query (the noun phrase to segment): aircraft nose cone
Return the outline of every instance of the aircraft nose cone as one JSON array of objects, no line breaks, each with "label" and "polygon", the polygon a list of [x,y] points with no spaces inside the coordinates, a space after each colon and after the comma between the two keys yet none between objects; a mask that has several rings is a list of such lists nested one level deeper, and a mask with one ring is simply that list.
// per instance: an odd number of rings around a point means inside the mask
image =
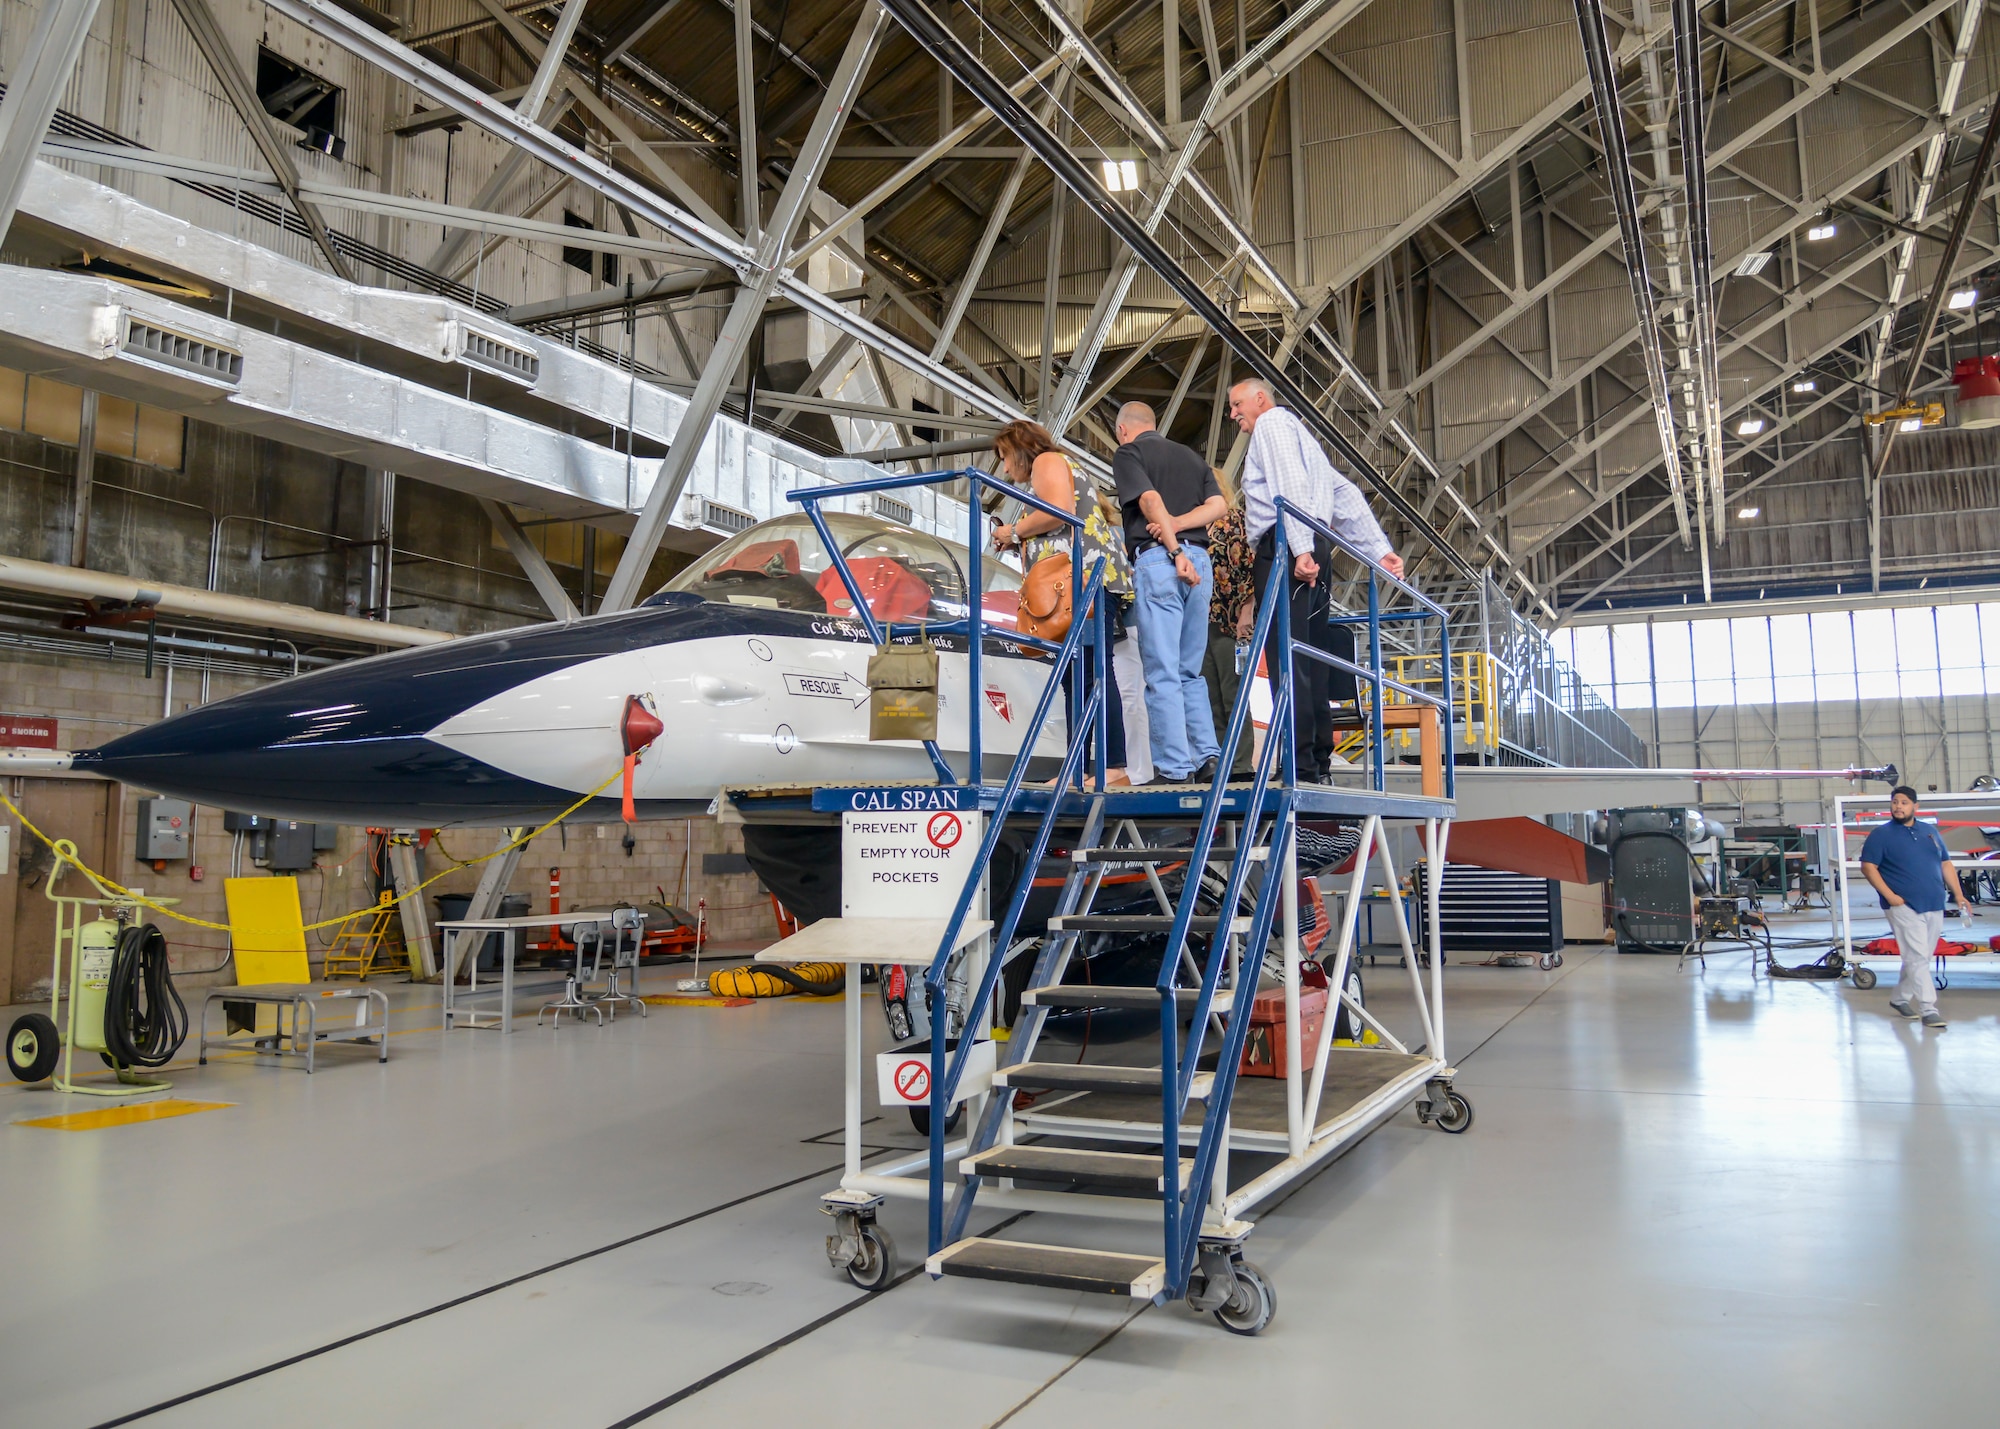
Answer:
[{"label": "aircraft nose cone", "polygon": [[332,680],[308,689],[311,676],[174,716],[79,757],[79,765],[140,787],[238,811],[280,817],[350,823],[388,817],[412,802],[409,796],[440,776],[471,777],[473,761],[424,739],[422,729],[366,697],[363,689],[343,690]]},{"label": "aircraft nose cone", "polygon": [[494,645],[466,641],[464,650],[435,646],[323,670],[178,715],[78,756],[78,765],[143,788],[237,811],[283,818],[354,824],[435,824],[452,815],[479,819],[544,809],[562,794],[508,774],[428,737],[428,732],[492,689],[518,679],[518,660],[494,659]]}]

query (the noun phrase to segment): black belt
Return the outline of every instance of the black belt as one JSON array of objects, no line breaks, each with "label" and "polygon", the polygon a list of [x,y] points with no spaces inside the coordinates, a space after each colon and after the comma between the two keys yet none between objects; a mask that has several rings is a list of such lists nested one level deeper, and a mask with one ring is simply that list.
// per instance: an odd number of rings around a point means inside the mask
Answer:
[{"label": "black belt", "polygon": [[[1159,541],[1148,538],[1140,543],[1131,553],[1132,559],[1136,559],[1147,551],[1154,548],[1164,548],[1164,543]],[[1206,551],[1208,543],[1206,539],[1197,540],[1184,537],[1179,544],[1184,547],[1194,547]]]}]

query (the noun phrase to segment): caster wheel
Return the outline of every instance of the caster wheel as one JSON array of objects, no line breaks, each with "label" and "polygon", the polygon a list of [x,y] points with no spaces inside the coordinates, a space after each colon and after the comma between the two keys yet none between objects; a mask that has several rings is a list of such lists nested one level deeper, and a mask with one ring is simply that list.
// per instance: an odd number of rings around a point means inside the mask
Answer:
[{"label": "caster wheel", "polygon": [[1556,956],[1552,954],[1542,954],[1538,960],[1538,966],[1541,971],[1548,972],[1553,970],[1559,964]]},{"label": "caster wheel", "polygon": [[1450,1134],[1461,1134],[1471,1126],[1473,1121],[1473,1111],[1468,1100],[1456,1092],[1448,1092],[1446,1110],[1433,1115],[1433,1120],[1438,1129]]},{"label": "caster wheel", "polygon": [[1235,1264],[1235,1281],[1229,1302],[1213,1311],[1217,1323],[1232,1333],[1249,1336],[1260,1334],[1270,1323],[1276,1312],[1275,1288],[1261,1269],[1251,1262],[1240,1261]]},{"label": "caster wheel", "polygon": [[25,1082],[41,1081],[52,1075],[60,1054],[60,1039],[55,1023],[44,1013],[28,1013],[16,1019],[9,1030],[6,1050],[9,1069],[16,1079]]},{"label": "caster wheel", "polygon": [[[912,1124],[917,1134],[927,1138],[930,1134],[930,1112],[928,1107],[914,1106],[908,1109]],[[949,1136],[957,1133],[963,1122],[965,1104],[961,1103],[950,1115],[945,1125],[945,1134]]]},{"label": "caster wheel", "polygon": [[861,1254],[846,1267],[846,1273],[853,1284],[864,1290],[873,1292],[884,1289],[893,1278],[895,1271],[895,1247],[888,1233],[877,1224],[871,1223],[862,1227],[859,1233]]},{"label": "caster wheel", "polygon": [[1859,990],[1867,991],[1877,986],[1877,976],[1873,970],[1863,966],[1856,966],[1853,971],[1853,985]]}]

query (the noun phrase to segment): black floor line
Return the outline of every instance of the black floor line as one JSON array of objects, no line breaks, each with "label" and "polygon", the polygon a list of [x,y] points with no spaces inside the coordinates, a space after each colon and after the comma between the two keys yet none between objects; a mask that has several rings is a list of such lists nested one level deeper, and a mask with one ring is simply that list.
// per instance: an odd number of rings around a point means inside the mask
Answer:
[{"label": "black floor line", "polygon": [[1139,1316],[1152,1307],[1151,1302],[1145,1302],[1138,1307],[1004,1414],[987,1425],[985,1429],[997,1429],[1006,1424],[1081,1363],[1095,1354],[1134,1322]]},{"label": "black floor line", "polygon": [[[700,1393],[727,1378],[861,1308],[875,1302],[925,1271],[921,1263],[901,1273],[880,1291],[866,1292],[847,1303],[777,1338],[663,1398],[610,1425],[607,1429],[628,1429]],[[981,1233],[990,1237],[1035,1213],[1024,1210]]]},{"label": "black floor line", "polygon": [[436,1315],[528,1281],[629,1246],[790,1187],[842,1171],[842,1165],[836,1164],[745,1194],[662,1225],[565,1258],[423,1309],[97,1424],[91,1429],[110,1429],[133,1422]]},{"label": "black floor line", "polygon": [[[113,1429],[430,1317],[527,1281],[673,1230],[772,1193],[839,1171],[841,1166],[831,1166],[758,1190],[665,1224],[564,1259],[399,1318],[94,1425],[91,1429]],[[920,1264],[899,1275],[881,1292],[871,1292],[792,1331],[624,1419],[615,1422],[609,1429],[629,1429],[854,1311],[912,1279],[924,1269]],[[1556,985],[1549,985],[1457,1061],[1469,1059]],[[1113,1329],[1055,1378],[1103,1346],[1130,1324],[1135,1315]],[[994,1226],[987,1234],[993,1234],[1034,1213],[1025,1211]],[[1035,1397],[1031,1395],[1005,1417],[1010,1417]]]},{"label": "black floor line", "polygon": [[[840,1319],[902,1285],[923,1271],[921,1264],[897,1276],[883,1291],[868,1293],[780,1337],[662,1399],[610,1425],[607,1429],[629,1429]],[[1132,1324],[1147,1306],[1143,1305],[996,1421],[987,1429],[998,1429],[1082,1361],[1095,1354]],[[1477,1052],[1563,980],[1558,978],[1524,1005],[1460,1059],[1461,1063]],[[1317,1176],[1305,1178],[1264,1209],[1266,1216]],[[1033,1213],[1021,1212],[982,1234],[993,1235]],[[1594,957],[1577,967],[1587,966]]]}]

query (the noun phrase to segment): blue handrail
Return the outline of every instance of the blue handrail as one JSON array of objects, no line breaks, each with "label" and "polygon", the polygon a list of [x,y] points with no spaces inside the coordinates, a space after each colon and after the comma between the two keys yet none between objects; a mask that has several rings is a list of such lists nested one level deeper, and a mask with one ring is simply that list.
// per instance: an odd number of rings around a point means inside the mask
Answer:
[{"label": "blue handrail", "polygon": [[[1090,613],[1074,620],[1023,736],[1021,751],[1009,772],[983,836],[973,876],[962,889],[924,980],[933,1012],[930,1041],[929,1252],[943,1249],[944,1206],[944,1146],[950,1101],[964,1075],[973,1039],[963,1036],[956,1056],[948,1059],[945,1026],[947,968],[978,887],[980,873],[989,868],[1009,812],[1016,806],[1035,745],[1065,675],[1079,659],[1085,632],[1095,624],[1100,651],[1106,642],[1106,614],[1101,596],[1105,564],[1099,563],[1092,571],[1086,599],[1072,608]],[[1009,944],[1062,805],[1061,797],[1050,797],[1003,920],[988,944],[994,950],[963,1020],[967,1030],[976,1027],[991,998],[1001,971],[1001,953]],[[1086,699],[1077,702],[1078,727],[1069,730],[1069,743],[1057,780],[1056,791],[1069,789],[1094,731],[1102,725],[1105,685],[1101,679]]]},{"label": "blue handrail", "polygon": [[[1108,724],[1104,711],[1109,640],[1103,562],[1094,563],[1086,581],[1083,559],[1071,559],[1073,620],[1064,640],[1056,644],[1010,630],[1005,638],[1014,644],[1053,655],[1053,662],[983,836],[974,867],[983,873],[990,865],[1009,813],[1016,808],[1037,745],[1065,679],[1072,681],[1074,720],[1057,781],[1058,792],[1080,784],[1087,754],[1094,753],[1097,788],[1103,791],[1108,774]],[[984,787],[981,682],[986,551],[977,491],[996,488],[1080,532],[1085,519],[976,468],[903,477],[890,476],[788,493],[807,512],[870,639],[879,645],[894,635],[896,626],[877,623],[825,519],[821,503],[853,495],[965,479],[972,485],[966,544],[971,565],[966,620],[924,624],[932,633],[965,633],[968,639],[969,713],[967,786]],[[933,1013],[930,1043],[929,1249],[941,1250],[944,1213],[944,1145],[949,1106],[966,1073],[973,1039],[962,1037],[955,1056],[949,1053],[945,987],[948,968],[980,882],[977,874],[962,888],[924,979]],[[1062,801],[1056,796],[1047,802],[1021,876],[990,942],[996,950],[1008,946],[1032,890],[1034,873],[1047,849]],[[965,1028],[976,1028],[996,991],[1002,958],[991,956],[963,1016]],[[957,782],[934,740],[925,745],[942,784]],[[1095,688],[1087,688],[1083,667],[1086,634],[1094,631]]]},{"label": "blue handrail", "polygon": [[[1386,788],[1386,739],[1383,692],[1392,689],[1411,700],[1440,710],[1445,798],[1455,798],[1455,773],[1452,686],[1448,614],[1442,606],[1378,564],[1320,520],[1304,512],[1283,497],[1277,497],[1273,570],[1281,573],[1288,564],[1287,516],[1296,520],[1362,565],[1367,572],[1367,615],[1330,617],[1329,622],[1368,627],[1368,661],[1365,667],[1312,646],[1297,644],[1291,637],[1288,619],[1281,621],[1286,681],[1291,682],[1295,657],[1301,655],[1368,681],[1371,713],[1368,756],[1371,788],[1380,793]],[[1437,621],[1441,667],[1440,694],[1433,695],[1385,676],[1381,639],[1382,623],[1390,620]],[[1404,611],[1382,610],[1383,587],[1410,599],[1419,609]],[[1275,577],[1265,595],[1274,597],[1278,588]],[[1274,717],[1270,737],[1278,736],[1279,727]]]}]

